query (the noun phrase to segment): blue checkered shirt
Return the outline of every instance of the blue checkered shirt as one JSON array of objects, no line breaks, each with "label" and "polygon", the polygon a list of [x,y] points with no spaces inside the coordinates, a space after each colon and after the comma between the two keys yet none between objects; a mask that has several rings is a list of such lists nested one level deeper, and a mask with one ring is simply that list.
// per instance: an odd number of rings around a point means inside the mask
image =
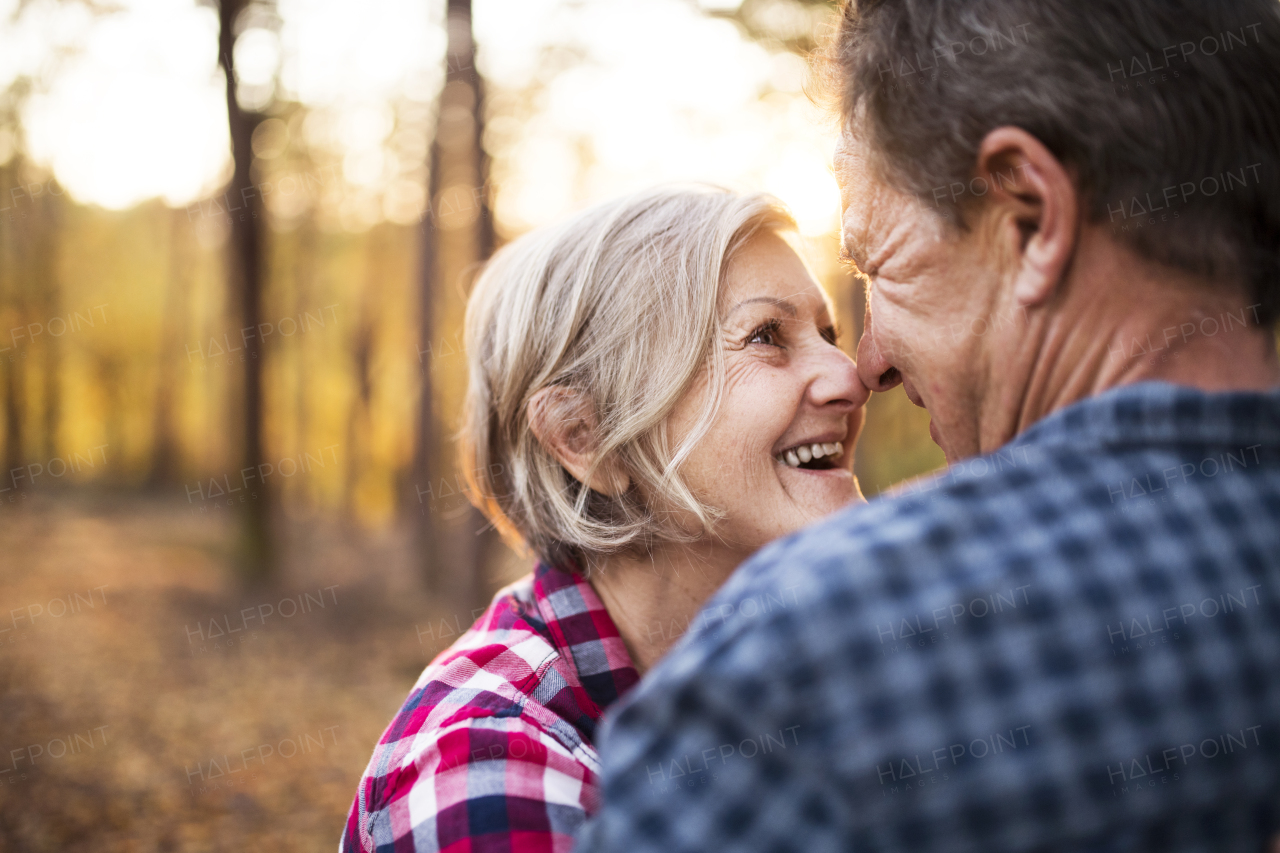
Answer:
[{"label": "blue checkered shirt", "polygon": [[1280,392],[1209,394],[1160,382],[1119,388],[1053,413],[996,453],[965,461],[900,493],[846,511],[763,549],[708,603],[698,624],[629,696],[610,712],[602,736],[603,808],[579,835],[578,853],[716,851],[1162,851],[1260,851],[1280,826]]}]

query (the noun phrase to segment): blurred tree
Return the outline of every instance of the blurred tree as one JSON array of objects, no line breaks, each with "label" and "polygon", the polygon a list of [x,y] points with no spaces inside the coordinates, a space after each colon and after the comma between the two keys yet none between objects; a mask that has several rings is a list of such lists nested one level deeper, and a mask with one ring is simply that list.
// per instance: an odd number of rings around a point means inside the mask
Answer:
[{"label": "blurred tree", "polygon": [[[181,342],[185,336],[186,296],[190,288],[190,272],[194,261],[184,221],[189,218],[185,211],[175,209],[168,212],[168,242],[169,264],[163,284],[163,305],[160,316],[161,353],[177,353],[183,350]],[[177,372],[182,363],[162,356],[158,361],[152,431],[151,460],[147,483],[152,488],[170,487],[177,482],[180,452],[175,414],[175,397],[181,378]]]},{"label": "blurred tree", "polygon": [[482,81],[476,69],[471,0],[448,0],[446,11],[447,44],[445,84],[439,96],[436,129],[430,151],[428,206],[421,233],[420,288],[420,357],[423,363],[414,469],[416,490],[418,541],[427,588],[452,600],[461,609],[483,607],[487,595],[482,570],[485,521],[469,503],[452,512],[440,512],[438,497],[450,481],[457,486],[453,456],[441,441],[438,380],[443,372],[461,359],[442,364],[436,356],[442,349],[442,330],[460,328],[464,302],[463,281],[493,252],[494,234],[488,192],[488,158],[483,148],[484,96]]},{"label": "blurred tree", "polygon": [[0,93],[0,134],[7,151],[0,166],[0,322],[0,378],[3,382],[3,405],[4,467],[9,488],[18,485],[23,475],[14,480],[13,470],[56,455],[60,394],[58,370],[60,350],[55,332],[50,332],[50,320],[60,312],[60,290],[56,266],[61,191],[56,181],[29,160],[19,117],[23,105],[36,88],[34,80],[20,76],[8,89]]},{"label": "blurred tree", "polygon": [[[37,297],[40,308],[40,321],[53,327],[52,319],[61,315],[61,284],[56,266],[62,229],[61,224],[64,199],[55,179],[49,178],[38,198],[33,199],[35,206],[34,215],[40,221],[41,226],[33,243],[33,273],[38,284]],[[42,418],[40,429],[42,436],[42,458],[49,460],[59,455],[59,428],[61,417],[61,360],[62,349],[53,338],[51,328],[46,328],[47,333],[42,340],[42,388],[41,392]]]},{"label": "blurred tree", "polygon": [[745,0],[735,8],[716,8],[715,4],[703,5],[707,14],[735,21],[753,40],[773,44],[805,57],[819,46],[824,27],[833,11],[839,7],[839,0]]},{"label": "blurred tree", "polygon": [[[243,347],[241,469],[251,477],[264,470],[262,369],[264,353],[259,330],[262,318],[264,205],[251,177],[253,135],[263,115],[243,109],[237,97],[237,79],[234,60],[235,26],[238,16],[249,4],[248,0],[219,0],[219,61],[225,75],[227,112],[234,167],[230,190],[224,196],[231,225],[230,244],[230,292],[237,294],[240,342]],[[247,582],[263,582],[272,574],[273,563],[271,525],[272,503],[267,481],[256,478],[259,500],[243,504],[239,566]]]},{"label": "blurred tree", "polygon": [[[20,325],[23,319],[20,287],[21,277],[18,270],[19,228],[28,212],[17,210],[21,181],[21,128],[18,116],[22,104],[31,87],[29,79],[20,77],[6,90],[0,93],[0,133],[4,134],[6,155],[0,166],[0,322],[0,327],[6,330]],[[14,357],[11,340],[0,339],[0,378],[3,383],[0,423],[4,438],[3,470],[11,471],[23,462],[23,395],[21,391],[24,361]]]},{"label": "blurred tree", "polygon": [[349,518],[356,518],[361,470],[371,456],[369,447],[372,443],[371,414],[374,380],[372,363],[375,337],[378,331],[375,303],[381,300],[386,274],[386,257],[390,254],[385,230],[382,226],[372,229],[365,241],[365,280],[357,298],[357,317],[350,346],[356,387],[355,397],[347,411],[346,436],[346,464],[343,493],[345,511]]},{"label": "blurred tree", "polygon": [[[10,352],[0,359],[0,368],[3,374],[3,394],[4,470],[9,473],[24,463],[24,402],[23,385],[25,360]],[[23,308],[17,257],[20,240],[17,227],[18,215],[6,209],[4,227],[0,229],[0,307],[0,317],[6,330],[23,325]],[[0,169],[0,197],[9,200],[18,184],[18,162],[16,157]],[[13,347],[7,340],[0,344],[8,351]]]}]

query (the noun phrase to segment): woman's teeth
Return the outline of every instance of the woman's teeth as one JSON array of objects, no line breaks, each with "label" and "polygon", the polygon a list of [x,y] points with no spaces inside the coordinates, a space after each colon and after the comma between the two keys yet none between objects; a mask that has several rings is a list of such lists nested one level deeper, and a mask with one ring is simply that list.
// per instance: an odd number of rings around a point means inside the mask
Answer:
[{"label": "woman's teeth", "polygon": [[816,443],[790,449],[775,457],[776,460],[794,468],[812,460],[829,456],[836,457],[843,455],[843,445],[840,441],[832,443]]}]

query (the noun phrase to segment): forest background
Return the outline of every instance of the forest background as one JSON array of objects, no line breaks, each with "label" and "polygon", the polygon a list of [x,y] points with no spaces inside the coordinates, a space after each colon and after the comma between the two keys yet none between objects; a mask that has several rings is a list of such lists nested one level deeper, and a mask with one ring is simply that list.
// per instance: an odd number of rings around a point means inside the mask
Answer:
[{"label": "forest background", "polygon": [[[500,585],[528,570],[462,498],[451,439],[466,379],[460,327],[467,292],[483,259],[504,242],[593,202],[664,180],[701,180],[776,193],[796,211],[808,260],[837,303],[844,347],[853,353],[863,316],[862,285],[836,263],[838,198],[830,167],[836,128],[805,93],[806,58],[831,25],[832,3],[801,0],[386,0],[221,0],[0,0],[0,849],[9,850],[332,850],[371,748],[420,671]],[[856,469],[867,495],[943,464],[921,412],[898,391],[873,397]]]}]

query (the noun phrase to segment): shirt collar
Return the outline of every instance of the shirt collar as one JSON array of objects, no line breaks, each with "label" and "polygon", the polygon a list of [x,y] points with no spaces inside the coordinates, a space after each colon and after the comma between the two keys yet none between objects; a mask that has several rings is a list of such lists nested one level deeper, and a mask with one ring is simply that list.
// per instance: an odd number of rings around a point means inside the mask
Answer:
[{"label": "shirt collar", "polygon": [[597,716],[639,681],[639,676],[614,621],[590,584],[580,574],[540,562],[534,572],[533,592],[535,604],[553,645],[576,669],[582,688],[598,710]]}]

